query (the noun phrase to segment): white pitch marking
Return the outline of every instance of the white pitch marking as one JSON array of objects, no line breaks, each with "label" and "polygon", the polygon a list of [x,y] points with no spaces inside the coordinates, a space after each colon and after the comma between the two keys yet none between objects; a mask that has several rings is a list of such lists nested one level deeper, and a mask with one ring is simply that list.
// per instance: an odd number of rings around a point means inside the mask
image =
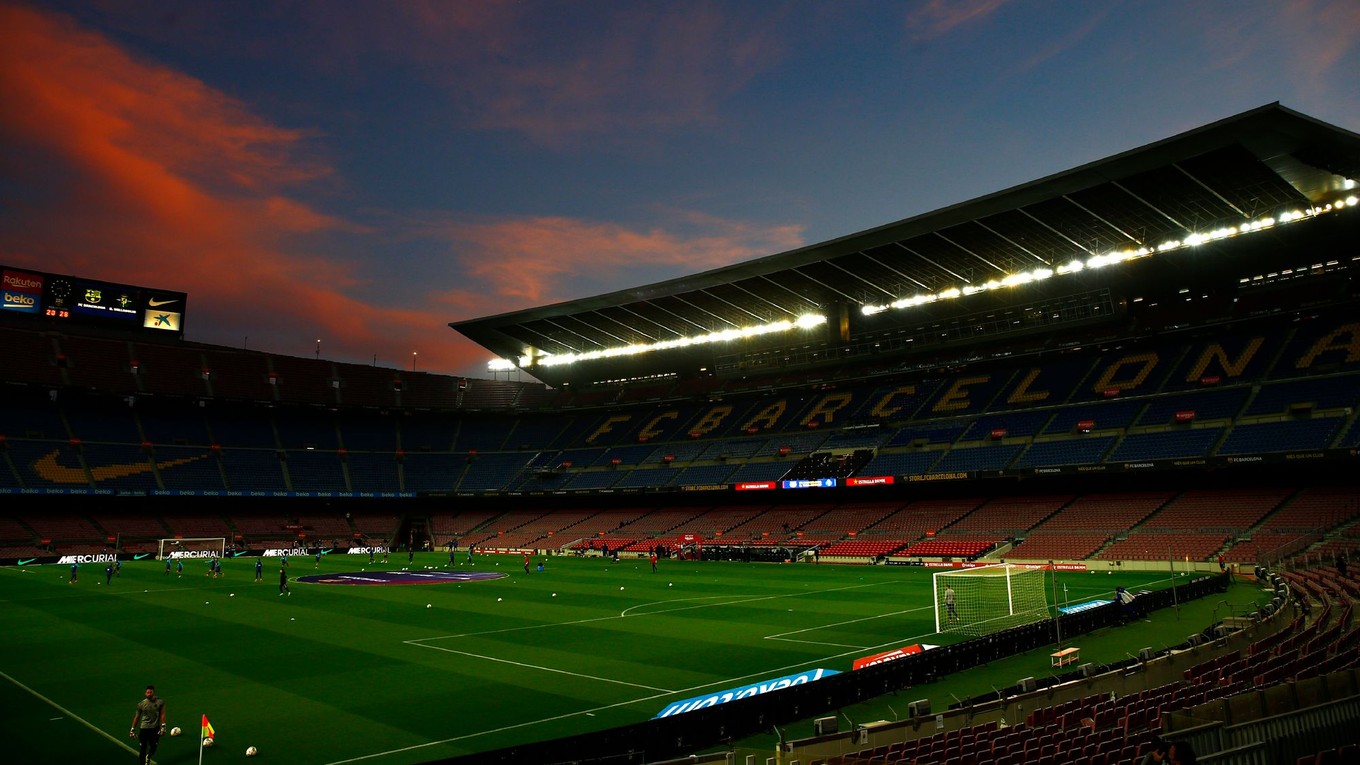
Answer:
[{"label": "white pitch marking", "polygon": [[[137,750],[118,739],[114,737],[35,690],[29,687],[3,671],[0,671],[0,676],[32,695],[45,702],[68,717],[78,722],[97,734],[130,753],[136,754]],[[52,720],[58,720],[63,718],[52,718]]]},{"label": "white pitch marking", "polygon": [[[669,689],[655,687],[597,676],[583,674],[545,666],[514,661],[498,657],[464,651],[432,645],[421,645],[423,647],[450,653],[531,669],[589,679],[595,682],[606,682],[620,685],[665,693],[675,693]],[[409,643],[414,641],[403,641]]]},{"label": "white pitch marking", "polygon": [[[599,712],[668,697],[691,694],[716,686],[722,686],[748,679],[780,674],[811,666],[828,660],[860,655],[863,651],[900,645],[904,641],[920,640],[934,633],[927,633],[920,636],[901,638],[878,645],[862,647],[854,646],[847,651],[817,659],[699,685],[686,689],[673,690],[607,705],[472,733],[441,740],[331,762],[326,765],[341,765],[453,743],[478,737],[552,722],[574,716],[593,716]],[[533,665],[426,644],[433,641],[590,623],[632,617],[629,611],[646,606],[640,605],[628,609],[616,616],[598,617],[558,623],[533,625],[402,641],[410,645],[562,674],[586,677],[572,672]],[[636,615],[643,616],[663,614],[679,611],[825,593],[895,583],[891,582],[876,582],[815,591],[745,598],[717,603],[694,605]],[[610,680],[609,682],[651,690],[662,690],[634,684]],[[712,598],[692,598],[648,604],[654,605]],[[596,676],[588,676],[593,681],[607,680]],[[798,634],[797,631],[779,634]]]},{"label": "white pitch marking", "polygon": [[920,611],[933,610],[933,606],[926,606],[908,609],[838,622],[810,627],[792,631],[768,635],[763,639],[814,645],[824,645],[830,647],[867,650],[867,647],[811,640],[801,640],[790,638],[786,636],[863,622]]},{"label": "white pitch marking", "polygon": [[[583,715],[592,716],[596,713],[620,707],[628,706],[680,694],[688,695],[716,686],[727,686],[744,680],[791,672],[798,669],[809,667],[824,661],[858,655],[863,649],[856,649],[851,651],[737,677],[724,679],[670,692],[641,697],[635,699],[554,716],[476,732],[441,740],[331,762],[325,765],[342,765],[466,740],[482,736],[553,722],[570,717]],[[904,641],[920,640],[935,633],[927,633],[917,636],[903,638],[868,648],[873,649],[899,645]],[[403,641],[411,644],[415,641]]]}]

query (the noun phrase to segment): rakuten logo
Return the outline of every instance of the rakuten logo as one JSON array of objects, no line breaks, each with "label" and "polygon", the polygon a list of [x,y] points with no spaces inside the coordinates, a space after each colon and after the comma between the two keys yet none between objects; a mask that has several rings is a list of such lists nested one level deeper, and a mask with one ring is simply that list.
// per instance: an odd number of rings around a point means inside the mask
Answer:
[{"label": "rakuten logo", "polygon": [[42,278],[33,275],[7,271],[3,273],[3,287],[6,289],[12,289],[25,292],[41,292],[43,284]]}]

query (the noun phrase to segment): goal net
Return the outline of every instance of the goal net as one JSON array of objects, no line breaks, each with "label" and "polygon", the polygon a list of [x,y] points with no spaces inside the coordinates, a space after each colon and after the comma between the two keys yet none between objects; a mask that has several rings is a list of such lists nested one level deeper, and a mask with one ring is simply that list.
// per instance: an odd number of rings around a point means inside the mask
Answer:
[{"label": "goal net", "polygon": [[938,633],[957,632],[978,636],[1045,619],[1050,616],[1045,584],[1045,572],[1041,569],[1030,569],[1012,564],[999,564],[977,568],[942,571],[933,575],[936,627]]},{"label": "goal net", "polygon": [[217,537],[215,538],[176,538],[159,540],[157,559],[161,560],[181,558],[222,558],[225,554],[226,537]]}]

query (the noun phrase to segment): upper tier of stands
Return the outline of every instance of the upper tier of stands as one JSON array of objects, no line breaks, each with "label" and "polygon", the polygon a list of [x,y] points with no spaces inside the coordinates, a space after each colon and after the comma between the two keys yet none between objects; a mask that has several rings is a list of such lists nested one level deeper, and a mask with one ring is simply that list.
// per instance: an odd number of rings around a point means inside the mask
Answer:
[{"label": "upper tier of stands", "polygon": [[[85,487],[133,491],[431,492],[576,491],[697,487],[798,478],[1052,472],[1089,466],[1241,459],[1260,454],[1342,455],[1360,436],[1360,323],[1341,317],[1101,347],[881,378],[739,395],[701,401],[667,398],[657,385],[639,405],[612,398],[607,409],[581,408],[580,401],[538,396],[532,409],[521,394],[533,386],[435,376],[193,345],[167,346],[0,327],[0,338],[26,356],[9,368],[8,395],[0,403],[0,490]],[[352,396],[351,383],[386,379],[382,395]],[[1002,512],[1014,532],[1036,520]]]}]

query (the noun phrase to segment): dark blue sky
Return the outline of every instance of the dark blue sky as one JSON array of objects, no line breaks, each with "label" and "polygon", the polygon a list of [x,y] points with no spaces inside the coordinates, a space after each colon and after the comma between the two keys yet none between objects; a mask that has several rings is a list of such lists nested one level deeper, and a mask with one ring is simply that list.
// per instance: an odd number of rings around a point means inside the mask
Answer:
[{"label": "dark blue sky", "polygon": [[485,376],[486,353],[447,328],[446,323],[605,292],[781,252],[927,212],[1133,148],[1273,101],[1351,130],[1360,129],[1360,2],[1193,2],[601,2],[0,2],[0,195],[0,263],[189,292],[188,339],[311,356],[318,338],[325,358],[408,368],[416,351],[420,370]]}]

